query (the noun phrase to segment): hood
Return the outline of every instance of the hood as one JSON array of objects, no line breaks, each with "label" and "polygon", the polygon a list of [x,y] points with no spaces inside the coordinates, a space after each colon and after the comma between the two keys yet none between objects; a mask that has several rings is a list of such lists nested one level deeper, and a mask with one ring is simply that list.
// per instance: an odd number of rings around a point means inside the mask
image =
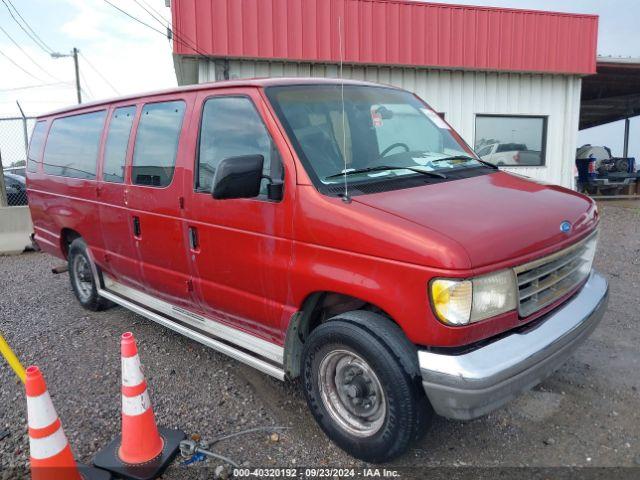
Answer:
[{"label": "hood", "polygon": [[[597,224],[597,212],[594,202],[585,196],[559,186],[543,184],[503,172],[496,173],[419,187],[353,197],[354,201],[385,212],[438,232],[458,242],[467,252],[473,269],[506,261],[567,242],[582,235]],[[565,220],[571,223],[571,230],[565,234],[560,227]]]}]

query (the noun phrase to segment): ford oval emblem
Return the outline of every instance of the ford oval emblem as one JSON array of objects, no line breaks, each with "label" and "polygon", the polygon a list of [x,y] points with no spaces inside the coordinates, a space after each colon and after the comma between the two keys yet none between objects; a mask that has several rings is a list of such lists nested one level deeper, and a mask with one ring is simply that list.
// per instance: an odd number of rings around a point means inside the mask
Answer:
[{"label": "ford oval emblem", "polygon": [[561,232],[565,233],[569,233],[570,232],[572,228],[572,224],[568,221],[564,221],[560,224],[560,228]]}]

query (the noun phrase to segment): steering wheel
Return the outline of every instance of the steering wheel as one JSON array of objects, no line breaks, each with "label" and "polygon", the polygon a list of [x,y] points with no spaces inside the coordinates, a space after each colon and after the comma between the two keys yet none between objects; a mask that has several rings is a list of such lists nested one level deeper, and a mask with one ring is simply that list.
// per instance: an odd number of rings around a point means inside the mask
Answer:
[{"label": "steering wheel", "polygon": [[405,152],[409,152],[410,150],[409,146],[404,143],[394,143],[388,147],[382,152],[380,154],[378,158],[385,158],[388,153],[397,148],[401,148],[405,149]]}]

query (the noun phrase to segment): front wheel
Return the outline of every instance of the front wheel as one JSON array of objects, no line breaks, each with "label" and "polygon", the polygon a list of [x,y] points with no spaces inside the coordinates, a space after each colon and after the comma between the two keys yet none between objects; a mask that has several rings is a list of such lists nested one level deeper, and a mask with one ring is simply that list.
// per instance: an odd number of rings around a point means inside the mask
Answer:
[{"label": "front wheel", "polygon": [[398,326],[386,318],[367,311],[356,311],[339,315],[313,331],[305,344],[302,369],[304,393],[310,409],[319,425],[331,440],[348,453],[360,459],[371,462],[386,462],[404,453],[415,439],[425,432],[433,414],[422,388],[415,347],[408,341]]}]

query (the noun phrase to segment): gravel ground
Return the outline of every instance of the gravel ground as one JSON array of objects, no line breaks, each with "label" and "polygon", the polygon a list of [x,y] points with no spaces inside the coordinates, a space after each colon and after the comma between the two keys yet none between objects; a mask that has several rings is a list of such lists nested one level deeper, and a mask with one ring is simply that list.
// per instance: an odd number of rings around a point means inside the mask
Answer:
[{"label": "gravel ground", "polygon": [[[66,274],[53,276],[49,270],[61,262],[44,254],[33,253],[0,258],[0,328],[25,365],[36,364],[42,369],[55,405],[78,461],[89,462],[95,452],[119,432],[119,334],[130,329],[137,337],[158,423],[201,435],[202,439],[257,426],[279,425],[290,427],[275,441],[263,432],[215,445],[215,451],[250,467],[328,466],[361,468],[368,466],[347,455],[326,439],[308,412],[298,386],[279,382],[119,307],[98,314],[83,310],[73,297]],[[515,466],[640,467],[640,335],[638,328],[640,280],[640,203],[601,203],[603,222],[596,266],[611,282],[610,306],[599,328],[577,353],[548,380],[502,409],[483,418],[465,423],[438,418],[420,443],[389,467],[474,467]],[[4,429],[9,435],[0,440],[0,479],[12,478],[29,462],[24,390],[8,367],[0,366],[0,439]],[[185,468],[174,463],[165,478],[211,478],[218,463],[209,460]]]}]

